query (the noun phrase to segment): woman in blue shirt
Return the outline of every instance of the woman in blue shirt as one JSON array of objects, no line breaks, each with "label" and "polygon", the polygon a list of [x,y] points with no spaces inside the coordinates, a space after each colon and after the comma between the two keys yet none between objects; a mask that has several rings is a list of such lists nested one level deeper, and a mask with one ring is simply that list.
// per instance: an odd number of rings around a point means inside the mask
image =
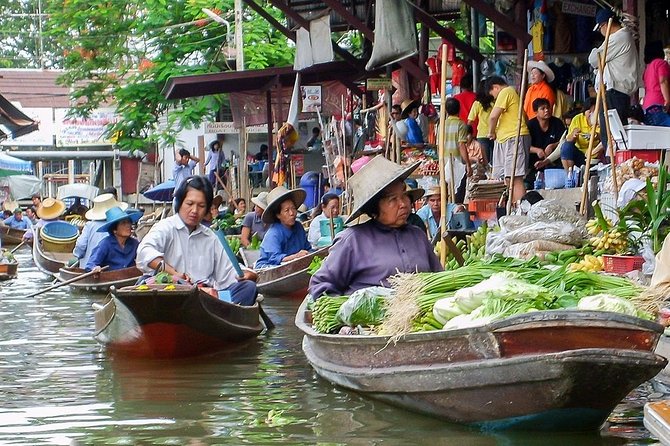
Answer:
[{"label": "woman in blue shirt", "polygon": [[260,249],[260,256],[255,265],[256,268],[275,266],[308,255],[311,248],[304,229],[300,223],[296,223],[297,215],[297,208],[305,201],[306,191],[302,189],[290,190],[280,185],[267,194],[267,206],[262,215],[262,221],[271,225],[265,234]]},{"label": "woman in blue shirt", "polygon": [[93,251],[85,267],[88,272],[98,267],[109,266],[109,270],[117,270],[134,266],[139,243],[137,239],[131,237],[132,231],[132,225],[140,219],[143,214],[136,212],[126,213],[118,207],[114,207],[106,211],[106,224],[99,228],[97,232],[108,232],[108,234]]}]

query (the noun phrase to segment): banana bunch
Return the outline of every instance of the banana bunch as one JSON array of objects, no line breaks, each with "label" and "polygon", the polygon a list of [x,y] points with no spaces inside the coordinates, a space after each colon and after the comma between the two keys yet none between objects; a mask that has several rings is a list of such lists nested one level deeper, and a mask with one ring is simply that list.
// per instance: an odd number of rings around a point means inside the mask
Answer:
[{"label": "banana bunch", "polygon": [[[599,224],[598,220],[594,218],[588,221],[585,226],[589,235],[594,236],[596,236],[602,232],[602,228]],[[613,225],[613,223],[611,219],[606,219],[607,228],[611,228]]]},{"label": "banana bunch", "polygon": [[592,255],[587,255],[580,261],[575,263],[571,263],[568,267],[568,271],[572,272],[577,271],[598,272],[604,270],[604,264],[602,256],[597,257]]},{"label": "banana bunch", "polygon": [[628,246],[628,237],[616,228],[612,228],[591,238],[590,243],[597,251],[604,250],[608,252],[619,253],[626,253]]},{"label": "banana bunch", "polygon": [[488,232],[488,226],[485,220],[476,232],[470,235],[466,236],[467,245],[469,253],[478,253],[482,247],[486,246],[486,240]]}]

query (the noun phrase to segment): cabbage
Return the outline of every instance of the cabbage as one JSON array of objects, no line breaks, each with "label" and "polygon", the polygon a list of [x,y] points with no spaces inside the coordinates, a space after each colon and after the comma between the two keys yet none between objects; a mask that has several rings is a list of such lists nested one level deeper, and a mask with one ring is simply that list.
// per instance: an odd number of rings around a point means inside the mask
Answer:
[{"label": "cabbage", "polygon": [[449,320],[455,317],[463,314],[464,312],[458,304],[455,297],[451,297],[445,298],[436,301],[433,307],[433,315],[438,322],[445,324]]},{"label": "cabbage", "polygon": [[[458,305],[463,311],[463,313],[468,313],[484,304],[487,299],[521,300],[534,302],[529,308],[546,309],[548,305],[553,299],[553,295],[550,291],[543,287],[529,283],[519,278],[518,274],[510,272],[495,273],[489,278],[474,286],[458,290],[454,295]],[[497,311],[491,311],[486,315],[493,315]]]},{"label": "cabbage", "polygon": [[596,294],[598,295],[587,296],[580,299],[578,303],[577,308],[581,310],[606,311],[614,312],[639,317],[640,315],[635,306],[628,300],[616,296],[605,294]]}]

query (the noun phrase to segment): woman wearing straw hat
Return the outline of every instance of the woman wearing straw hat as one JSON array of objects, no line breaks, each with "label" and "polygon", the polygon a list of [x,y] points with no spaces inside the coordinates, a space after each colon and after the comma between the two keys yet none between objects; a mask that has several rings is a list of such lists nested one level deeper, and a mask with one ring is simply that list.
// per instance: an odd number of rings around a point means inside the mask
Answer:
[{"label": "woman wearing straw hat", "polygon": [[264,236],[260,250],[260,256],[256,263],[256,268],[271,267],[308,255],[311,248],[302,224],[297,223],[298,208],[305,201],[306,191],[302,189],[289,190],[283,186],[279,186],[268,193],[266,200],[268,204],[262,215],[262,221],[271,225]]},{"label": "woman wearing straw hat", "polygon": [[63,201],[50,197],[43,200],[42,205],[38,208],[36,212],[39,219],[24,235],[24,240],[28,240],[33,238],[33,231],[39,230],[42,227],[48,222],[55,221],[66,211],[66,207]]},{"label": "woman wearing straw hat", "polygon": [[165,271],[180,280],[195,284],[205,284],[217,290],[230,290],[233,303],[248,306],[254,304],[257,294],[255,281],[257,277],[253,271],[244,270],[243,277],[238,277],[232,264],[216,235],[208,228],[201,223],[211,207],[213,199],[213,189],[208,179],[203,176],[193,176],[184,181],[175,194],[175,204],[176,214],[160,221],[154,225],[140,243],[137,255],[137,267],[148,274]]},{"label": "woman wearing straw hat", "polygon": [[93,203],[93,207],[85,213],[85,217],[88,221],[83,228],[81,234],[78,238],[73,253],[77,260],[69,262],[71,266],[78,262],[82,267],[86,265],[95,247],[107,236],[107,232],[98,232],[99,228],[105,225],[106,216],[106,212],[113,207],[118,207],[125,212],[129,204],[117,201],[113,194],[109,193],[104,193],[94,198]]},{"label": "woman wearing straw hat", "polygon": [[241,245],[246,248],[251,244],[251,239],[254,234],[256,234],[259,240],[263,240],[265,233],[267,229],[267,225],[262,220],[262,215],[267,205],[266,198],[268,194],[267,192],[261,192],[255,197],[251,198],[251,202],[255,205],[253,211],[246,214],[242,222],[241,237]]},{"label": "woman wearing straw hat", "polygon": [[117,270],[127,268],[135,265],[137,250],[139,244],[138,240],[132,237],[132,225],[138,221],[142,215],[140,212],[126,212],[119,207],[112,207],[105,212],[106,217],[105,224],[98,228],[97,232],[109,234],[94,249],[88,261],[85,265],[85,269],[88,271],[105,266],[109,266],[109,270]]},{"label": "woman wearing straw hat", "polygon": [[533,102],[539,98],[544,98],[548,100],[550,104],[550,113],[553,113],[554,106],[556,101],[556,96],[553,88],[549,85],[555,78],[554,74],[550,67],[543,61],[528,61],[527,68],[529,75],[529,86],[524,99],[524,111],[528,120],[533,119],[537,113],[533,109]]},{"label": "woman wearing straw hat", "polygon": [[370,216],[371,220],[347,229],[338,234],[322,266],[310,280],[309,292],[314,300],[325,294],[332,295],[347,295],[359,289],[372,286],[388,285],[387,278],[399,272],[414,272],[441,271],[442,267],[423,231],[406,223],[411,211],[410,203],[423,195],[423,189],[407,189],[404,180],[419,166],[418,162],[405,168],[378,155],[351,177],[349,182],[354,198],[354,210],[345,223],[354,222],[362,213]]}]

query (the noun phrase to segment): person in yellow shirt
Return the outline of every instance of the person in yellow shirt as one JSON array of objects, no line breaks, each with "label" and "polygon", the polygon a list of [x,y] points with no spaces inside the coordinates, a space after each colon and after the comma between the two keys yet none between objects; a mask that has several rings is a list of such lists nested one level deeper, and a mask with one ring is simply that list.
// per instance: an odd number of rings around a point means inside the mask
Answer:
[{"label": "person in yellow shirt", "polygon": [[[526,191],[523,180],[527,172],[529,154],[531,139],[524,117],[519,120],[519,112],[521,105],[519,96],[513,87],[509,86],[503,78],[497,76],[493,76],[486,80],[486,87],[489,94],[496,99],[489,117],[489,139],[495,141],[493,155],[493,178],[504,177],[506,183],[511,184],[512,200],[519,199],[524,195]],[[519,134],[518,145],[518,150],[516,154],[516,165],[513,172],[514,156],[517,145],[517,133]]]},{"label": "person in yellow shirt", "polygon": [[[561,147],[560,154],[563,167],[567,170],[574,166],[583,166],[586,161],[586,153],[588,149],[592,127],[597,124],[597,117],[594,111],[596,102],[594,98],[588,98],[585,102],[585,111],[575,116],[572,120],[568,129],[566,140]],[[598,140],[594,144],[594,150],[592,158],[596,158],[596,156],[602,149],[602,145],[599,141],[599,130],[596,126],[595,138]]]},{"label": "person in yellow shirt", "polygon": [[492,161],[494,142],[488,138],[489,132],[489,120],[494,98],[487,92],[485,82],[481,82],[476,95],[476,99],[471,108],[467,120],[467,124],[471,126],[475,129],[476,140],[484,150],[487,162]]}]

